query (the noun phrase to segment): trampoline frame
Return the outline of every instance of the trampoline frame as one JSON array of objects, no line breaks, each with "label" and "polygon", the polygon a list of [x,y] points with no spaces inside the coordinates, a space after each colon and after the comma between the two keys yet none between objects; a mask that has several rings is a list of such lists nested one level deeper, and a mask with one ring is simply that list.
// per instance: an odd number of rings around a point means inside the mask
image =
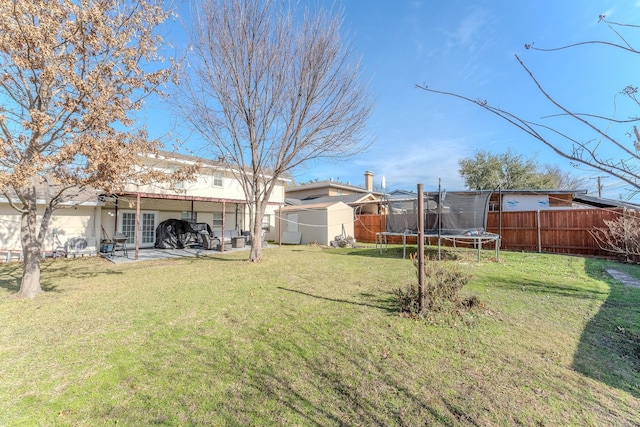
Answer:
[{"label": "trampoline frame", "polygon": [[[500,243],[501,235],[486,232],[480,235],[450,235],[424,234],[424,239],[429,239],[434,238],[438,240],[438,252],[440,253],[442,240],[451,240],[455,243],[456,240],[471,241],[473,245],[477,250],[477,258],[479,263],[481,259],[481,251],[483,243],[495,242],[495,252],[496,260],[500,261]],[[401,236],[403,244],[403,259],[406,258],[406,237],[415,237],[416,239],[420,236],[416,233],[404,233],[382,232],[377,232],[375,236],[376,250],[379,243],[380,247],[380,254],[382,254],[383,245],[386,250],[388,246],[387,236]]]}]

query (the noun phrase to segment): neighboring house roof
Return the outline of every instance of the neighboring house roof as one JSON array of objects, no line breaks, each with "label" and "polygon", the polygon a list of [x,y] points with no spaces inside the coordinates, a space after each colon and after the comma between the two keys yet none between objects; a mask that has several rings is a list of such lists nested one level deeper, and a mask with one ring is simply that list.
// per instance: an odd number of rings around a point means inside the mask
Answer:
[{"label": "neighboring house roof", "polygon": [[357,209],[364,209],[363,207],[367,205],[383,203],[382,199],[377,197],[370,193],[364,194],[355,194],[335,196],[322,196],[317,198],[303,199],[286,198],[285,203],[286,207],[301,209],[310,208],[314,206],[329,204],[343,203],[352,208]]},{"label": "neighboring house roof", "polygon": [[[534,195],[547,194],[551,195],[556,194],[573,194],[574,196],[580,194],[587,194],[587,190],[582,189],[574,190],[539,190],[541,189],[536,190],[532,189],[514,190],[506,190],[492,190],[493,193],[512,194],[529,194]],[[473,192],[472,190],[468,192]]]},{"label": "neighboring house roof", "polygon": [[288,211],[294,211],[302,209],[306,210],[317,209],[324,209],[338,204],[345,203],[338,200],[338,201],[318,203],[313,203],[298,205],[291,205],[283,207],[281,210],[285,212]]},{"label": "neighboring house roof", "polygon": [[322,180],[324,181],[319,181],[287,188],[287,192],[293,192],[302,191],[325,188],[331,188],[345,190],[365,194],[373,194],[377,196],[381,196],[384,193],[373,191],[368,192],[365,188],[360,187],[333,181],[331,180]]},{"label": "neighboring house roof", "polygon": [[360,193],[356,194],[333,196],[323,196],[315,198],[302,200],[298,199],[286,199],[292,201],[291,205],[292,204],[303,205],[319,203],[335,203],[341,201],[347,204],[355,204],[374,201],[379,201],[379,199],[374,196],[370,193]]},{"label": "neighboring house roof", "polygon": [[[501,193],[506,194],[540,195],[543,194],[551,195],[556,194],[572,194],[576,197],[582,194],[586,195],[588,190],[532,190],[528,189],[516,190],[468,190],[450,191],[442,189],[442,192],[460,194],[474,194],[491,192],[495,194]],[[411,198],[411,197],[415,198],[417,194],[416,192],[404,190],[395,190],[387,194],[387,197],[392,198],[400,198],[404,197]],[[432,193],[437,192],[437,190],[433,191],[424,190],[425,193]]]},{"label": "neighboring house roof", "polygon": [[[623,208],[640,211],[640,204],[598,197],[599,196],[589,195],[587,190],[578,189],[580,190],[498,190],[493,191],[494,194],[504,194],[542,195],[572,194],[572,202],[576,204],[580,204],[592,207],[603,208]],[[404,190],[395,190],[387,195],[389,199],[415,198],[417,193]],[[468,193],[472,194],[478,192],[473,190],[465,191],[450,191],[449,193],[463,194]]]},{"label": "neighboring house roof", "polygon": [[632,203],[617,200],[602,198],[596,196],[592,196],[584,194],[574,195],[573,201],[591,206],[602,208],[623,208],[640,211],[640,205]]},{"label": "neighboring house roof", "polygon": [[418,194],[415,192],[404,190],[394,190],[389,193],[384,195],[387,196],[385,197],[392,198],[413,197],[414,197]]}]

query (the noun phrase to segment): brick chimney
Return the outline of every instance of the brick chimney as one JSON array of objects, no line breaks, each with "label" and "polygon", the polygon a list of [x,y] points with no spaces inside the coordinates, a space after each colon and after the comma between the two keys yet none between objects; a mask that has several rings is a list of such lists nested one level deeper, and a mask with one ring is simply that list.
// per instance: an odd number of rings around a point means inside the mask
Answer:
[{"label": "brick chimney", "polygon": [[373,172],[369,171],[367,171],[364,173],[365,179],[365,188],[368,192],[372,192],[373,190]]}]

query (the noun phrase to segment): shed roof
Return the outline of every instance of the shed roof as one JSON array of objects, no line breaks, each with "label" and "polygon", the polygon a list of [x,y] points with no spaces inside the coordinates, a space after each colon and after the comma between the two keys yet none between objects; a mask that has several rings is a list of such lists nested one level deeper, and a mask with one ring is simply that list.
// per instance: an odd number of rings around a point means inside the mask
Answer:
[{"label": "shed roof", "polygon": [[281,209],[283,211],[287,211],[308,210],[314,209],[316,210],[325,209],[338,204],[343,204],[348,207],[348,205],[341,201],[334,201],[332,202],[328,202],[308,204],[292,205],[286,206]]}]

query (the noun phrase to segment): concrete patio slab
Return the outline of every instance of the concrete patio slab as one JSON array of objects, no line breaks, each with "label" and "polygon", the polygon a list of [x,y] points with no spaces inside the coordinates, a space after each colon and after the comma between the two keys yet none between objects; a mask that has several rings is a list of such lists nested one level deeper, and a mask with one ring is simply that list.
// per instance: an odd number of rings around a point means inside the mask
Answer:
[{"label": "concrete patio slab", "polygon": [[225,253],[244,251],[249,251],[251,246],[245,246],[241,248],[232,248],[230,244],[227,249],[227,245],[224,252],[213,250],[206,250],[198,247],[181,249],[163,249],[149,248],[139,249],[138,260],[135,259],[135,249],[128,248],[128,257],[121,251],[115,251],[112,257],[111,254],[101,253],[99,255],[113,263],[117,264],[163,259],[193,257],[212,255],[221,255]]}]

